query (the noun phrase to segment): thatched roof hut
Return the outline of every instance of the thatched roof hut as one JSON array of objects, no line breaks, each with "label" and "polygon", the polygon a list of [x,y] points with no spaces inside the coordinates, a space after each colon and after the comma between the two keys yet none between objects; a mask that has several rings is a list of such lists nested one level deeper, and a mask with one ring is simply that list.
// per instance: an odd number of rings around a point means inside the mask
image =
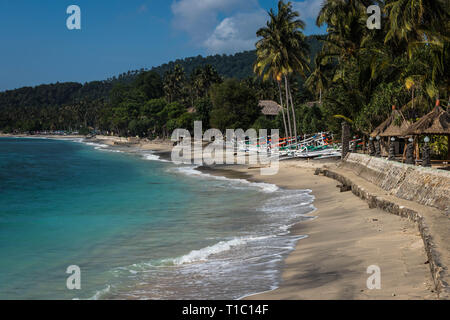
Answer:
[{"label": "thatched roof hut", "polygon": [[258,105],[262,108],[261,110],[262,114],[266,115],[267,116],[276,116],[282,109],[280,105],[274,101],[270,100],[261,100]]},{"label": "thatched roof hut", "polygon": [[196,112],[196,111],[195,107],[189,107],[187,110],[187,112],[192,114]]},{"label": "thatched roof hut", "polygon": [[436,107],[432,111],[421,118],[418,121],[411,125],[407,131],[408,134],[415,135],[450,135],[450,116],[449,112],[445,110],[437,104]]},{"label": "thatched roof hut", "polygon": [[398,137],[405,136],[407,131],[411,124],[410,122],[406,120],[401,111],[394,108],[393,106],[393,110],[390,116],[373,131],[370,136],[374,138],[378,136],[383,137],[393,137],[397,136]]}]

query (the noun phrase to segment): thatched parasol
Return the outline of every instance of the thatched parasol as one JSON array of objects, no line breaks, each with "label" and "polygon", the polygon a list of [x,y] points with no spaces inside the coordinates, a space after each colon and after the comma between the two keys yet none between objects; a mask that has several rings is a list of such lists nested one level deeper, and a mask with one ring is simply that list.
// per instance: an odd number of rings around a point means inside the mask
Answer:
[{"label": "thatched parasol", "polygon": [[261,109],[262,114],[266,115],[267,116],[276,116],[280,112],[282,108],[281,107],[278,103],[275,102],[270,100],[263,100],[259,101],[259,106]]},{"label": "thatched parasol", "polygon": [[450,160],[450,113],[439,106],[439,100],[437,100],[435,108],[432,111],[421,118],[416,122],[410,126],[410,127],[407,131],[408,134],[415,135],[447,135],[448,150],[447,159]]},{"label": "thatched parasol", "polygon": [[450,116],[449,112],[445,110],[437,104],[436,107],[432,111],[421,118],[418,121],[411,125],[407,131],[408,134],[415,135],[450,135]]},{"label": "thatched parasol", "polygon": [[407,121],[400,110],[395,109],[395,106],[392,107],[393,110],[390,116],[373,131],[370,136],[374,138],[378,136],[383,137],[396,137],[405,136],[408,128],[410,127],[411,123]]}]

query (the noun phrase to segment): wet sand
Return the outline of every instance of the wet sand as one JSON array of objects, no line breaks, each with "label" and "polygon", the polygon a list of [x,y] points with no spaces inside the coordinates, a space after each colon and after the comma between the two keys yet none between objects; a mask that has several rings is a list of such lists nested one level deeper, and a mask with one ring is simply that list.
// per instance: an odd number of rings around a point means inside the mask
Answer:
[{"label": "wet sand", "polygon": [[[436,299],[430,272],[422,240],[415,224],[404,218],[390,214],[378,209],[369,209],[367,203],[357,197],[350,192],[341,192],[337,186],[338,182],[327,177],[314,175],[315,167],[328,164],[316,161],[291,160],[280,162],[280,169],[276,175],[262,176],[258,167],[251,168],[245,165],[224,165],[201,168],[211,174],[222,175],[231,178],[244,178],[252,181],[272,183],[284,188],[310,189],[315,197],[314,204],[317,210],[310,214],[316,219],[299,223],[290,230],[295,235],[308,235],[308,237],[299,241],[295,249],[285,261],[282,275],[283,281],[278,289],[246,297],[246,299],[276,300],[281,299]],[[141,141],[129,144],[125,138],[98,136],[90,141],[111,145],[124,151],[151,150],[157,152],[162,158],[169,159],[172,146],[171,141]],[[381,271],[381,289],[368,289],[366,283],[369,276],[366,269],[372,265],[378,266]],[[71,137],[53,137],[58,139]]]},{"label": "wet sand", "polygon": [[[279,288],[275,290],[247,297],[246,299],[266,299],[270,300],[287,299],[436,299],[422,239],[414,223],[402,218],[377,209],[369,209],[367,203],[357,197],[350,192],[342,192],[336,187],[338,182],[327,177],[314,175],[314,169],[318,164],[313,161],[281,161],[278,174],[271,176],[260,176],[260,169],[250,169],[246,166],[223,166],[218,170],[207,170],[210,172],[231,177],[244,177],[253,181],[272,183],[285,188],[311,189],[315,197],[314,206],[318,209],[311,213],[316,219],[299,223],[292,228],[292,233],[309,237],[299,241],[295,250],[286,258],[282,276],[283,280]],[[369,276],[366,269],[372,265],[377,265],[381,271],[381,289],[368,289],[366,282]]]}]

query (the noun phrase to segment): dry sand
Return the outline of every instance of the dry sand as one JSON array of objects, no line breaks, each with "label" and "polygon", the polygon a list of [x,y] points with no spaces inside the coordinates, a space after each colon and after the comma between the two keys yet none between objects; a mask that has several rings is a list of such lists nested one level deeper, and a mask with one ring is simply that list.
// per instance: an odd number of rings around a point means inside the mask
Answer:
[{"label": "dry sand", "polygon": [[[250,180],[272,183],[284,188],[310,189],[315,197],[314,206],[318,209],[311,214],[318,218],[300,223],[293,227],[291,233],[309,236],[299,241],[296,248],[285,261],[281,286],[275,290],[247,297],[246,299],[266,299],[270,300],[285,299],[436,299],[422,239],[415,224],[401,217],[390,214],[378,209],[369,209],[367,203],[349,192],[342,192],[336,187],[338,182],[327,177],[314,175],[315,168],[327,164],[316,161],[293,160],[280,162],[280,169],[276,175],[261,176],[259,167],[250,167],[243,165],[215,166],[212,173],[234,177],[244,177]],[[174,147],[171,141],[150,141],[142,140],[137,144],[127,145],[127,141],[122,138],[96,136],[97,139],[111,145],[117,144],[131,149],[150,150],[168,153]],[[381,270],[381,289],[368,289],[366,283],[368,277],[367,268],[372,265],[377,265]]]},{"label": "dry sand", "polygon": [[[224,171],[231,170],[247,174],[249,180],[273,183],[281,187],[290,188],[310,189],[315,197],[314,206],[318,209],[311,214],[318,217],[313,220],[299,223],[291,229],[294,234],[308,235],[308,238],[299,241],[296,248],[286,259],[282,276],[283,280],[280,287],[276,290],[247,297],[247,299],[420,299],[436,299],[422,239],[415,224],[405,219],[377,209],[369,209],[367,203],[357,197],[350,192],[342,192],[336,187],[338,182],[327,177],[314,175],[315,163],[298,160],[281,162],[278,174],[271,176],[260,176],[260,169],[249,169],[245,166],[234,166],[224,167]],[[366,283],[368,277],[367,266],[376,265],[381,268],[381,289],[368,289]]]},{"label": "dry sand", "polygon": [[[422,240],[415,224],[405,219],[377,209],[369,209],[367,203],[357,197],[350,192],[340,192],[337,186],[338,182],[327,177],[314,175],[314,168],[323,164],[315,161],[291,160],[280,162],[279,172],[275,175],[261,177],[259,167],[252,168],[242,165],[236,165],[215,167],[210,173],[235,177],[244,177],[250,180],[272,183],[284,188],[310,189],[315,197],[314,206],[318,209],[311,214],[317,219],[299,223],[292,228],[291,232],[298,235],[308,235],[308,237],[299,241],[295,249],[286,259],[282,276],[283,280],[279,288],[275,290],[247,297],[246,299],[276,300],[281,299],[437,299],[433,289],[433,284]],[[172,149],[172,143],[167,141],[147,141],[141,140],[136,144],[128,144],[125,138],[98,136],[91,140],[131,150],[152,150],[166,153]],[[366,271],[370,265],[378,265],[381,270],[381,289],[367,289],[366,280],[370,275]]]}]

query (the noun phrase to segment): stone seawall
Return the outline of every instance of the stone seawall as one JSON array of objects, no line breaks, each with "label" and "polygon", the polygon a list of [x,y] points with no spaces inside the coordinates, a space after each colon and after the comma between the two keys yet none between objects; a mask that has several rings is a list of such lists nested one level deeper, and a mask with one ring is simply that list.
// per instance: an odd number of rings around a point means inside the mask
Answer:
[{"label": "stone seawall", "polygon": [[386,191],[390,194],[403,199],[417,202],[417,203],[437,208],[443,211],[448,215],[450,212],[450,172],[448,171],[419,167],[386,160],[387,159],[377,158],[362,154],[348,153],[346,160],[342,162],[341,167],[351,170],[357,175],[374,184]]},{"label": "stone seawall", "polygon": [[[448,277],[449,253],[446,234],[450,231],[448,215],[450,202],[450,172],[415,167],[365,155],[351,153],[335,169],[325,167],[316,169],[316,174],[322,174],[338,181],[342,184],[341,191],[351,190],[353,194],[367,201],[370,208],[378,208],[390,213],[404,217],[416,222],[423,241],[436,291],[440,299],[450,299],[450,287]],[[373,190],[376,188],[381,191]]]}]

